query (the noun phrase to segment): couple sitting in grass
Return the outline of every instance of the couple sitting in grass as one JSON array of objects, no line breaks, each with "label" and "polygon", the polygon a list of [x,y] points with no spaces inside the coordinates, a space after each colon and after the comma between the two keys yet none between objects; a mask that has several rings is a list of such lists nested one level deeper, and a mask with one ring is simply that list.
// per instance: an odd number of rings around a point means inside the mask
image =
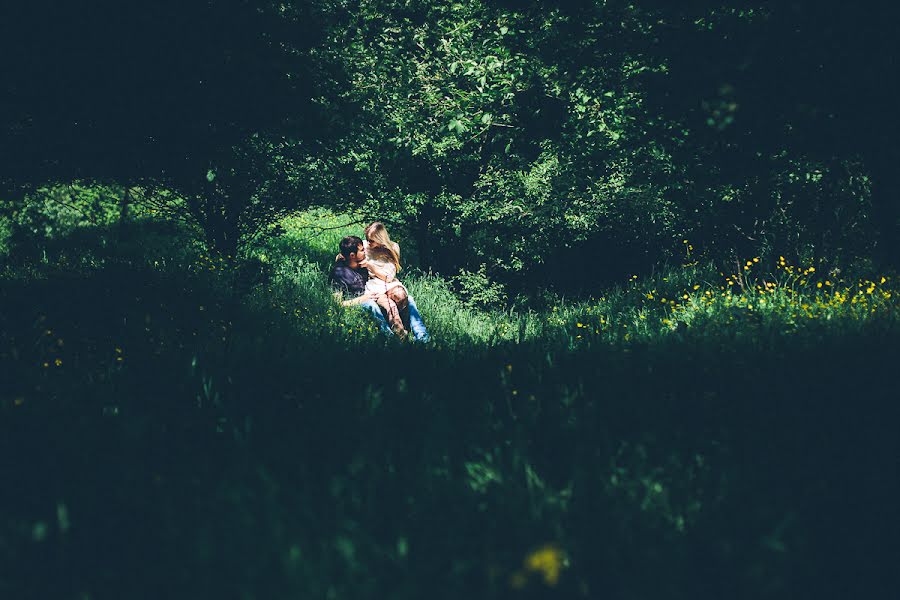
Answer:
[{"label": "couple sitting in grass", "polygon": [[340,243],[340,251],[330,274],[332,285],[343,306],[358,306],[371,313],[384,333],[392,333],[404,339],[411,335],[412,340],[426,342],[429,337],[425,326],[413,300],[404,286],[395,278],[400,269],[400,246],[391,240],[383,223],[374,222],[365,229],[365,241],[356,236],[345,236]]}]

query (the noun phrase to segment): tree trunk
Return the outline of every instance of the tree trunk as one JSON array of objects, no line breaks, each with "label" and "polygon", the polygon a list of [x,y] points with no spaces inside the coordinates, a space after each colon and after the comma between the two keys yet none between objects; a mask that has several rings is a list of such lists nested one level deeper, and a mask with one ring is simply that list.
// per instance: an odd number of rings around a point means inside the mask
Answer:
[{"label": "tree trunk", "polygon": [[118,224],[121,228],[128,221],[130,214],[131,194],[131,190],[130,186],[126,186],[123,194],[119,201],[119,207]]},{"label": "tree trunk", "polygon": [[209,250],[227,259],[232,259],[237,255],[240,244],[240,207],[233,205],[225,195],[217,192],[212,192],[206,196],[202,209],[196,212],[196,216],[203,231]]}]

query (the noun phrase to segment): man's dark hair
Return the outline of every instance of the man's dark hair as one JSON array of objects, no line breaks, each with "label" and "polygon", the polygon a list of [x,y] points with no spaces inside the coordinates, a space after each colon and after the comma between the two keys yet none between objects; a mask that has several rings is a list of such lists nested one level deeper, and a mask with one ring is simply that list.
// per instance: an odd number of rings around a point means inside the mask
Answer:
[{"label": "man's dark hair", "polygon": [[355,253],[362,244],[361,238],[354,236],[345,236],[340,242],[340,253],[347,259],[349,259],[351,253]]}]

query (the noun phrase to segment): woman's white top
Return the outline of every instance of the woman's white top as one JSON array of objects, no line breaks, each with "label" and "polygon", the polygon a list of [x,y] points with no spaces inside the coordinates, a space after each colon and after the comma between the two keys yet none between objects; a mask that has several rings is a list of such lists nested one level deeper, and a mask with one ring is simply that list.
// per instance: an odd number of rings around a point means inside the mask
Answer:
[{"label": "woman's white top", "polygon": [[[364,240],[364,249],[366,252],[367,262],[369,266],[369,278],[366,284],[366,293],[384,294],[387,290],[402,284],[396,280],[397,269],[395,265],[391,260],[376,256],[381,253],[370,252],[368,243]],[[372,271],[376,271],[385,277],[385,279],[379,278]],[[399,253],[399,246],[394,242],[395,250]]]},{"label": "woman's white top", "polygon": [[[367,258],[367,263],[371,266],[369,267],[370,275],[365,288],[367,293],[375,293],[382,294],[387,291],[389,282],[394,282],[396,275],[396,266],[390,261],[385,261]],[[371,273],[373,269],[386,276],[388,281],[383,280]]]}]

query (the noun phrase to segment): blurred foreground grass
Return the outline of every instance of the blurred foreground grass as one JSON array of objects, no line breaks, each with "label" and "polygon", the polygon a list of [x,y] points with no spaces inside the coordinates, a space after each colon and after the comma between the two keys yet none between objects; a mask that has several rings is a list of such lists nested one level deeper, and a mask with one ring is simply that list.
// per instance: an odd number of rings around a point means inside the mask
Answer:
[{"label": "blurred foreground grass", "polygon": [[699,265],[669,268],[651,278],[634,278],[596,298],[575,301],[550,295],[528,307],[479,310],[461,301],[442,278],[410,269],[403,275],[435,339],[426,346],[381,337],[361,313],[336,306],[324,280],[341,235],[362,232],[352,217],[311,212],[284,222],[285,232],[233,268],[153,222],[135,226],[124,239],[115,230],[87,233],[26,264],[7,264],[0,289],[0,466],[5,487],[0,504],[0,598],[423,598],[878,597],[892,578],[897,491],[897,296],[888,273],[843,279],[783,261],[768,266],[748,256],[734,274]]}]

